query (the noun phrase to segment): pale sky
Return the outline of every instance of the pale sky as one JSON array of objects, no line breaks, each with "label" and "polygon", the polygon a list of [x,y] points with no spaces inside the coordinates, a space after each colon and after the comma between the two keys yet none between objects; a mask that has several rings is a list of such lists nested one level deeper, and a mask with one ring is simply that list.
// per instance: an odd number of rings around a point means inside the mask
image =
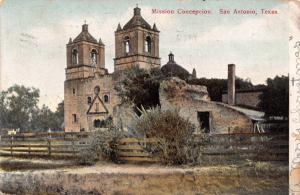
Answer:
[{"label": "pale sky", "polygon": [[[40,104],[44,103],[54,109],[63,98],[63,85],[65,77],[66,59],[66,44],[70,37],[75,38],[81,31],[81,27],[85,19],[89,25],[89,32],[97,39],[101,38],[105,45],[106,66],[109,72],[113,72],[114,44],[114,33],[120,21],[122,28],[133,15],[133,9],[137,3],[141,10],[141,14],[151,26],[155,22],[160,33],[160,54],[162,65],[167,63],[169,50],[174,53],[176,62],[191,72],[195,67],[198,77],[217,78],[227,78],[227,64],[236,63],[236,75],[243,78],[250,78],[254,84],[264,83],[267,78],[277,75],[288,75],[288,5],[282,0],[208,0],[204,1],[196,0],[157,0],[147,1],[137,0],[133,1],[125,0],[120,1],[114,0],[107,1],[103,0],[34,0],[30,1],[18,0],[4,0],[0,8],[1,24],[1,62],[2,66],[1,73],[2,88],[5,89],[14,84],[22,84],[26,86],[33,86],[40,89],[41,93]],[[190,9],[207,9],[212,11],[211,15],[175,15],[151,14],[153,8],[160,9]],[[271,9],[279,11],[279,15],[219,15],[219,9],[226,9],[233,10],[236,9],[256,9],[260,14],[260,9]]]}]

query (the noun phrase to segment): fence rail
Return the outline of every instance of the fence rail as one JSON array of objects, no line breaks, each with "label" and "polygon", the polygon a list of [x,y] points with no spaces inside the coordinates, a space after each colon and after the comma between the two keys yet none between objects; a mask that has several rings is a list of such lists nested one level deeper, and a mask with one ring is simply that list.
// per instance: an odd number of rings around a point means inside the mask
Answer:
[{"label": "fence rail", "polygon": [[[196,145],[201,145],[202,147],[201,151],[204,159],[210,162],[230,161],[234,161],[247,158],[255,160],[276,161],[288,161],[288,152],[289,147],[288,142],[288,135],[284,134],[259,133],[236,133],[234,134],[214,134],[207,136],[196,136]],[[121,160],[136,162],[140,161],[153,162],[159,161],[159,159],[155,158],[145,151],[145,146],[148,144],[154,144],[159,141],[155,139],[146,139],[127,138],[120,140],[118,147],[117,148],[119,152]]]},{"label": "fence rail", "polygon": [[[222,161],[227,159],[229,160],[246,159],[244,158],[263,160],[288,161],[288,135],[264,133],[236,133],[234,134],[215,134],[207,136],[196,136],[196,144],[202,146],[202,156],[212,162]],[[77,133],[73,132],[53,132],[51,133],[26,133],[9,136],[10,135],[1,136],[0,147],[0,155],[17,156],[30,156],[63,157],[76,157],[81,149],[88,146],[88,138],[90,134],[86,132],[81,132]],[[157,144],[158,140],[154,138],[123,138],[118,141],[117,148],[118,156],[120,161],[141,162],[156,162],[160,160],[158,159],[147,152],[146,145]]]},{"label": "fence rail", "polygon": [[59,157],[57,158],[65,157],[69,158],[76,157],[80,149],[87,146],[87,139],[89,135],[88,133],[84,132],[77,133],[73,132],[58,132],[46,133],[25,133],[13,135],[9,135],[1,136],[0,145],[0,155],[5,156],[30,156]]}]

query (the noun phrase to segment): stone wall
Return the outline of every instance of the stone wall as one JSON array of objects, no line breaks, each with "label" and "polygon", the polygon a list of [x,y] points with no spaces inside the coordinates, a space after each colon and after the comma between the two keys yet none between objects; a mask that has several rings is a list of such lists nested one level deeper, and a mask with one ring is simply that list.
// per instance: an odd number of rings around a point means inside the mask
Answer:
[{"label": "stone wall", "polygon": [[[113,109],[115,105],[119,104],[119,99],[114,88],[114,82],[111,75],[103,75],[103,76],[86,79],[69,80],[65,82],[65,131],[80,131],[80,129],[89,130],[93,127],[93,121],[97,119],[104,120],[113,114]],[[89,96],[93,102],[95,95],[94,88],[99,85],[100,89],[99,96],[108,112],[107,114],[86,114],[91,104],[88,103],[88,98]],[[77,118],[77,122],[72,121],[72,114],[76,114]],[[107,95],[109,98],[108,102],[104,102],[104,95]],[[72,93],[74,89],[75,93]]]},{"label": "stone wall", "polygon": [[[164,81],[161,85],[159,93],[160,93],[160,98],[161,108],[164,110],[176,108],[180,108],[180,113],[183,117],[187,118],[194,124],[198,127],[201,127],[198,118],[198,112],[209,112],[210,122],[210,133],[227,133],[229,128],[231,132],[234,131],[239,131],[246,132],[251,131],[252,127],[252,122],[247,116],[240,112],[230,107],[225,104],[209,101],[208,93],[207,93],[206,87],[202,86],[187,85],[184,81],[177,79],[172,78],[171,80]],[[191,89],[192,93],[187,92]]]},{"label": "stone wall", "polygon": [[[256,108],[257,109],[260,101],[259,96],[264,92],[260,91],[246,91],[244,92],[236,92],[235,97],[235,104],[238,105],[244,106],[252,108]],[[222,101],[223,103],[227,103],[228,102],[227,95],[228,94],[222,94]]]},{"label": "stone wall", "polygon": [[[125,129],[129,129],[132,125],[131,123],[134,113],[131,105],[129,105],[122,103],[115,88],[114,88],[118,80],[115,79],[113,75],[105,74],[107,75],[99,75],[95,74],[95,76],[91,78],[69,80],[65,81],[65,91],[64,102],[65,114],[64,118],[65,122],[65,132],[75,131],[77,132],[83,129],[86,131],[91,131],[89,130],[95,129],[94,124],[94,120],[104,120],[111,116],[113,120],[115,126]],[[88,96],[93,101],[96,96],[95,91],[94,92],[96,86],[100,87],[99,97],[103,103],[103,106],[107,109],[108,113],[87,113],[91,105],[88,102]],[[77,122],[73,122],[72,114],[76,114]],[[104,97],[106,95],[109,97],[108,102],[105,102]],[[72,93],[74,89],[75,93]],[[100,102],[100,106],[102,106]]]},{"label": "stone wall", "polygon": [[[147,69],[155,67],[160,67],[159,48],[159,32],[138,27],[135,27],[132,29],[116,31],[115,34],[115,54],[114,65],[115,71],[123,70],[138,65],[142,68]],[[144,50],[145,46],[145,40],[147,36],[151,37],[151,49],[150,53]],[[129,53],[125,53],[125,49],[124,40],[125,36],[129,38],[129,42],[130,48]]]}]

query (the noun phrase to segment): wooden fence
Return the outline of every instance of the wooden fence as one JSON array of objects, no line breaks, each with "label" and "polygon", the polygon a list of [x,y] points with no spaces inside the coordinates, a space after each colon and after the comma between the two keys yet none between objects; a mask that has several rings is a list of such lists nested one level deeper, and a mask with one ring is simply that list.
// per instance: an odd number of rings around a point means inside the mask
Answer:
[{"label": "wooden fence", "polygon": [[289,139],[288,134],[282,134],[260,133],[236,133],[232,134],[217,134],[205,137],[199,140],[203,146],[203,153],[204,159],[210,162],[214,162],[217,164],[223,161],[235,161],[243,159],[247,159],[269,161],[284,161],[288,162],[289,144]]},{"label": "wooden fence", "polygon": [[[288,161],[288,152],[289,147],[288,140],[288,135],[284,134],[256,133],[236,133],[232,134],[215,134],[203,136],[196,136],[196,145],[201,146],[202,157],[205,162],[219,164],[223,162],[243,160],[246,159],[270,161]],[[146,144],[154,144],[158,140],[152,139],[123,138],[117,147],[119,152],[120,160],[136,162],[142,161],[145,162],[155,162],[160,160],[153,157],[145,151]]]},{"label": "wooden fence", "polygon": [[138,162],[156,162],[160,160],[150,155],[145,149],[149,144],[153,144],[157,143],[157,139],[145,138],[146,139],[141,138],[137,139],[138,138],[122,138],[119,142],[117,146],[119,160],[123,161]]},{"label": "wooden fence", "polygon": [[[269,160],[282,161],[288,161],[288,135],[264,133],[237,133],[233,134],[215,134],[203,136],[196,135],[196,145],[202,146],[201,151],[203,157],[207,162],[217,163],[230,160],[235,161],[241,159]],[[1,137],[0,146],[0,155],[17,156],[38,156],[55,157],[59,158],[64,157],[76,157],[80,149],[88,146],[88,139],[89,133],[85,132],[76,133],[66,132],[62,132],[54,133],[26,133],[10,136],[6,135]],[[156,162],[160,160],[152,156],[145,150],[146,146],[157,143],[157,139],[151,139],[123,138],[118,142],[117,147],[118,156],[121,161],[140,162]]]},{"label": "wooden fence", "polygon": [[73,157],[77,155],[81,147],[86,147],[86,138],[88,137],[88,133],[80,132],[81,133],[65,132],[54,132],[50,133],[25,133],[13,135],[9,135],[1,136],[0,145],[0,155],[5,156],[36,156],[43,157],[41,156],[52,157]]}]

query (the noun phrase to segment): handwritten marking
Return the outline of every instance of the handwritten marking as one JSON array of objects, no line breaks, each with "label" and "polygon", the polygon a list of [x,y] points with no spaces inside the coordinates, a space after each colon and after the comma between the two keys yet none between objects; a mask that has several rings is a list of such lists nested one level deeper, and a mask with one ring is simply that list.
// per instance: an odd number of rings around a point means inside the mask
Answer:
[{"label": "handwritten marking", "polygon": [[[295,147],[294,152],[296,153],[296,157],[292,158],[290,162],[291,167],[290,174],[290,184],[289,188],[290,194],[296,195],[296,193],[300,192],[300,181],[296,179],[299,176],[300,172],[300,128],[296,128],[292,134],[291,136],[294,140]],[[294,54],[296,58],[296,78],[292,76],[291,83],[292,87],[296,87],[296,101],[295,108],[294,108],[290,110],[291,116],[291,121],[294,123],[300,123],[300,41],[297,41],[294,46],[295,50],[296,50]],[[289,40],[291,40],[294,38],[290,35]]]}]

